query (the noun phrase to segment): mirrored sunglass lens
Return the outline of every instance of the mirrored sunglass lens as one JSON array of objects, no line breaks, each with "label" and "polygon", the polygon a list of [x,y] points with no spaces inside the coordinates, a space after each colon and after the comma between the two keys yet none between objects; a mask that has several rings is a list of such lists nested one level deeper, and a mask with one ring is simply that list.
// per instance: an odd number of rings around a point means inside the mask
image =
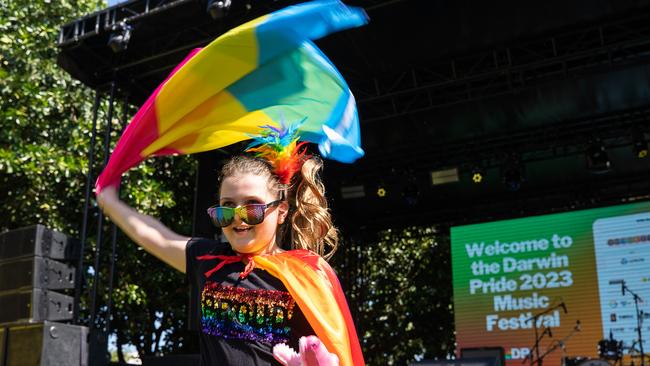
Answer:
[{"label": "mirrored sunglass lens", "polygon": [[266,205],[262,204],[251,204],[242,207],[242,212],[246,217],[241,219],[250,225],[256,225],[260,223],[264,220],[265,209]]},{"label": "mirrored sunglass lens", "polygon": [[215,208],[214,207],[210,207],[209,209],[208,207],[207,213],[210,219],[214,225],[218,225],[216,218]]},{"label": "mirrored sunglass lens", "polygon": [[234,209],[227,207],[216,207],[215,210],[214,220],[217,225],[224,227],[229,225],[232,223],[234,216]]},{"label": "mirrored sunglass lens", "polygon": [[248,206],[241,206],[235,209],[237,215],[239,216],[240,220],[244,221],[244,222],[248,223],[248,216],[246,208]]}]

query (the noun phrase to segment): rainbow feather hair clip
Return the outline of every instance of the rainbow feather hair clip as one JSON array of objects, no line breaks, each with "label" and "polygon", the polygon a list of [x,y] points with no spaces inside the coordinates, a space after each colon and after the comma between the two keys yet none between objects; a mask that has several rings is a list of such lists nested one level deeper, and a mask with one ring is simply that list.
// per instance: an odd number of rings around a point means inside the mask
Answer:
[{"label": "rainbow feather hair clip", "polygon": [[289,185],[294,174],[299,171],[306,157],[306,150],[304,146],[307,142],[299,142],[298,129],[304,122],[306,118],[295,124],[287,125],[282,120],[280,123],[280,128],[270,125],[259,126],[262,130],[260,134],[256,136],[250,135],[254,140],[247,146],[246,151],[254,153],[256,157],[265,159],[271,163],[275,174],[279,177],[280,183],[285,185]]}]

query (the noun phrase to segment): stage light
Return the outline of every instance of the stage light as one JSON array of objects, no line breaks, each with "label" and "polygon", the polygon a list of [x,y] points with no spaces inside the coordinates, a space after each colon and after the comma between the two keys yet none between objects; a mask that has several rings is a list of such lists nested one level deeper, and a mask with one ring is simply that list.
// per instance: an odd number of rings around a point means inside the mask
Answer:
[{"label": "stage light", "polygon": [[407,206],[415,206],[418,204],[420,193],[418,185],[415,181],[411,181],[406,183],[402,191],[402,196]]},{"label": "stage light", "polygon": [[341,187],[341,196],[343,199],[347,199],[362,198],[366,196],[365,193],[365,187],[362,185],[354,185],[352,186],[345,186]]},{"label": "stage light", "polygon": [[523,169],[517,157],[508,157],[503,165],[501,173],[503,182],[507,189],[511,191],[516,191],[520,189],[522,184],[524,180]]},{"label": "stage light", "polygon": [[378,197],[382,198],[386,197],[387,193],[387,189],[382,186],[379,186],[376,192],[376,193]]},{"label": "stage light", "polygon": [[458,168],[454,167],[455,168],[444,169],[430,172],[431,180],[433,186],[444,184],[458,182],[459,180]]},{"label": "stage light", "polygon": [[588,145],[586,151],[586,160],[587,168],[591,173],[601,174],[610,171],[611,167],[611,161],[610,161],[607,153],[606,148],[603,142],[599,140],[595,140]]},{"label": "stage light", "polygon": [[131,37],[132,27],[124,22],[121,22],[110,36],[108,41],[108,45],[114,53],[118,53],[126,50],[128,46],[129,41]]},{"label": "stage light", "polygon": [[479,166],[476,166],[471,169],[472,180],[475,184],[479,184],[483,182],[485,178],[485,174],[486,174],[483,168]]},{"label": "stage light", "polygon": [[640,159],[645,159],[648,155],[648,143],[645,139],[644,133],[638,130],[634,130],[632,138],[633,138],[633,150],[636,157]]},{"label": "stage light", "polygon": [[634,145],[634,151],[637,158],[642,159],[646,158],[648,154],[648,143],[645,141],[636,141]]},{"label": "stage light", "polygon": [[207,10],[211,17],[215,20],[221,19],[226,16],[231,5],[231,0],[208,0]]}]

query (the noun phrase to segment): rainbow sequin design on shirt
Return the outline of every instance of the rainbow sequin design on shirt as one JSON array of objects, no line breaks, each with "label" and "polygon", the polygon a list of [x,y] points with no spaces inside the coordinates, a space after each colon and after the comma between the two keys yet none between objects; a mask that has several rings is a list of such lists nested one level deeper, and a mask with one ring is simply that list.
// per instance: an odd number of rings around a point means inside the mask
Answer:
[{"label": "rainbow sequin design on shirt", "polygon": [[201,298],[202,316],[201,326],[204,333],[231,339],[237,339],[266,342],[274,344],[288,341],[290,329],[288,322],[292,317],[295,301],[288,292],[262,289],[247,289],[238,287],[226,286],[208,280],[204,287]]}]

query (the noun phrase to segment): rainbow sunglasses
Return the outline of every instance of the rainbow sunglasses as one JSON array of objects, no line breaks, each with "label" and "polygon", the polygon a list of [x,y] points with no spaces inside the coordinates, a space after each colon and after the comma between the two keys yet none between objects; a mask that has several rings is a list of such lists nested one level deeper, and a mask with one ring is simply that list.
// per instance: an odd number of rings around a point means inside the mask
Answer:
[{"label": "rainbow sunglasses", "polygon": [[266,209],[278,205],[284,200],[280,199],[266,204],[248,204],[235,207],[227,207],[215,205],[208,208],[207,212],[214,225],[221,228],[229,226],[234,220],[235,215],[238,215],[242,221],[249,225],[258,225],[264,221]]}]

